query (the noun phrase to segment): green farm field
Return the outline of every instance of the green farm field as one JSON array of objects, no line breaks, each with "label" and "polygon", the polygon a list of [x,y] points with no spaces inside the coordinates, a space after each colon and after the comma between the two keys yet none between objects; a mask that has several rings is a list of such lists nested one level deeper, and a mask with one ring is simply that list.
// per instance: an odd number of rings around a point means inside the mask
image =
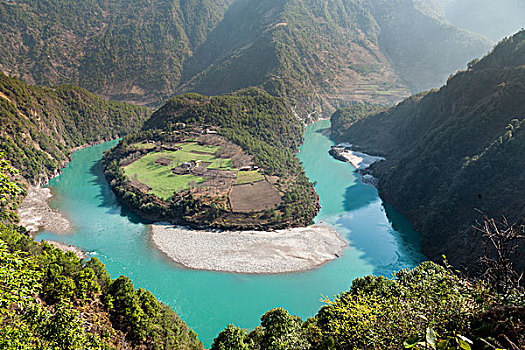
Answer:
[{"label": "green farm field", "polygon": [[255,171],[241,171],[237,172],[237,175],[236,184],[243,184],[255,182],[259,181],[264,180],[264,176],[257,170],[253,170]]},{"label": "green farm field", "polygon": [[153,143],[136,143],[129,146],[130,147],[137,150],[151,149],[157,146]]},{"label": "green farm field", "polygon": [[[169,199],[174,193],[188,189],[192,181],[196,184],[205,182],[205,178],[189,174],[185,175],[174,175],[171,169],[183,163],[198,160],[209,164],[207,169],[234,170],[231,159],[219,158],[213,155],[220,147],[210,146],[202,146],[195,143],[178,144],[182,149],[178,151],[165,151],[150,153],[123,168],[126,176],[131,179],[135,179],[151,188],[151,193],[165,200]],[[155,163],[160,158],[170,159],[172,162],[169,166],[165,166]]]}]

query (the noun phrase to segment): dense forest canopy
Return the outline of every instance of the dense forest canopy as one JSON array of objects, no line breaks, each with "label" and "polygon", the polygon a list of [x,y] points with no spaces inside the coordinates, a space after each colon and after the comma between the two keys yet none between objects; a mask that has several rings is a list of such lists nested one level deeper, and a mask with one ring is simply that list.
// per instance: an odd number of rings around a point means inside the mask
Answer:
[{"label": "dense forest canopy", "polygon": [[[483,252],[483,245],[471,227],[485,215],[500,219],[505,215],[509,222],[523,222],[525,213],[525,163],[522,158],[525,153],[525,101],[523,97],[525,90],[525,31],[498,43],[493,51],[481,60],[471,62],[468,69],[455,75],[440,89],[413,96],[392,108],[365,116],[340,113],[334,115],[334,125],[347,124],[347,129],[333,131],[339,141],[348,141],[369,152],[384,155],[388,160],[373,166],[373,172],[378,176],[381,196],[405,214],[423,235],[423,249],[432,259],[438,259],[445,253],[456,267],[473,268],[477,265],[477,259]],[[523,268],[525,261],[521,258],[518,265]],[[518,251],[525,252],[525,247],[522,243]]]},{"label": "dense forest canopy", "polygon": [[325,304],[315,316],[304,321],[281,308],[274,308],[261,317],[261,324],[250,332],[230,324],[216,337],[210,349],[332,349],[336,350],[357,349],[401,349],[405,348],[424,349],[488,349],[497,346],[517,349],[525,344],[525,340],[522,333],[525,317],[522,307],[514,306],[523,302],[523,295],[515,294],[512,301],[498,301],[494,303],[490,300],[494,295],[482,283],[469,281],[458,277],[449,269],[430,262],[426,262],[413,269],[399,271],[390,279],[380,276],[367,276],[353,280],[349,290],[341,293],[334,300],[324,299]]}]

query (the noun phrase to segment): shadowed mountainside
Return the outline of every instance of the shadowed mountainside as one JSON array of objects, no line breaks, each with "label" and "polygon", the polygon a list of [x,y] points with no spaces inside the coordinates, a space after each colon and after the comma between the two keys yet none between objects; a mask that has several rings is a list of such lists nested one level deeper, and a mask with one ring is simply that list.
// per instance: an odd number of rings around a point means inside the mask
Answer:
[{"label": "shadowed mountainside", "polygon": [[[478,62],[472,62],[469,69],[455,75],[440,89],[413,96],[395,107],[365,116],[354,113],[337,113],[334,117],[334,125],[347,125],[346,130],[333,131],[338,141],[348,141],[369,152],[386,156],[387,160],[372,166],[372,170],[379,179],[380,195],[406,215],[423,236],[423,249],[428,256],[438,261],[444,253],[456,267],[474,266],[484,247],[472,227],[486,215],[500,219],[504,214],[511,223],[524,219],[525,164],[522,159],[525,152],[525,84],[525,31],[499,43],[494,51]],[[522,244],[520,251],[525,252]],[[521,269],[524,262],[519,262]]]}]

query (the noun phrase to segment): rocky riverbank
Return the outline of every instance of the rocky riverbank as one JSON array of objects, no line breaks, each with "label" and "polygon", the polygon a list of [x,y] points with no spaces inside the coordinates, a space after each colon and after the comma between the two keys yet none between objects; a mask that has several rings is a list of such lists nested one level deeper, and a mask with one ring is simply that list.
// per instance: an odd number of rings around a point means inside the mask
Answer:
[{"label": "rocky riverbank", "polygon": [[18,212],[20,219],[20,225],[25,227],[32,234],[45,230],[57,233],[70,233],[72,229],[71,225],[68,219],[60,212],[51,208],[49,205],[49,201],[52,196],[50,189],[35,186],[29,188],[27,196],[23,201]]},{"label": "rocky riverbank", "polygon": [[155,245],[173,261],[183,266],[194,269],[241,273],[281,273],[310,270],[340,256],[346,243],[333,228],[325,225],[316,225],[304,228],[297,228],[273,231],[198,231],[167,224],[153,224],[152,229],[152,239]]},{"label": "rocky riverbank", "polygon": [[[18,212],[20,220],[20,225],[23,226],[33,235],[41,231],[48,231],[63,234],[71,233],[72,226],[67,218],[60,212],[49,207],[49,201],[52,196],[50,188],[35,187],[28,188],[28,194],[22,203]],[[89,256],[79,248],[74,246],[54,241],[44,241],[47,243],[65,252],[72,252],[81,259],[85,259]]]},{"label": "rocky riverbank", "polygon": [[378,161],[385,160],[385,158],[377,156],[372,156],[361,152],[353,151],[352,149],[352,145],[346,143],[342,143],[331,147],[329,152],[333,157],[337,159],[345,162],[349,162],[359,171],[365,170],[369,167],[374,163]]}]

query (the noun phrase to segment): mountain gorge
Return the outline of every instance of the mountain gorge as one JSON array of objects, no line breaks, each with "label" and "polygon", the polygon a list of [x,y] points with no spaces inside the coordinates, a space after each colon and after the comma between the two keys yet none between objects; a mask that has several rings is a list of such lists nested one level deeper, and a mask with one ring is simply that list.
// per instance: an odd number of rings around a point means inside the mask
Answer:
[{"label": "mountain gorge", "polygon": [[492,43],[482,37],[455,27],[446,21],[431,1],[397,0],[393,2],[381,0],[303,0],[299,1],[269,0],[174,1],[170,0],[141,1],[128,4],[121,1],[94,1],[83,3],[68,0],[38,1],[17,0],[0,2],[0,53],[5,58],[0,64],[0,69],[27,82],[40,84],[75,83],[103,97],[157,105],[172,94],[192,91],[212,95],[231,92],[251,86],[260,86],[271,94],[287,98],[301,116],[316,112],[326,116],[352,100],[388,104],[398,101],[412,92],[437,86],[450,74],[489,49]]},{"label": "mountain gorge", "polygon": [[[479,258],[485,249],[474,227],[483,220],[484,215],[502,220],[503,215],[511,223],[524,221],[525,164],[522,159],[525,152],[524,123],[525,31],[498,43],[494,50],[480,61],[471,63],[468,70],[460,72],[448,80],[447,84],[440,89],[416,95],[387,110],[366,115],[359,109],[334,115],[334,125],[340,128],[333,133],[339,141],[347,141],[368,152],[384,155],[388,160],[373,165],[372,171],[378,177],[381,196],[405,214],[423,236],[423,250],[430,258],[439,260],[444,253],[455,266],[474,270]],[[523,268],[523,259],[517,259],[518,269]],[[522,243],[517,252],[523,253],[525,248]]]},{"label": "mountain gorge", "polygon": [[[522,279],[500,281],[482,275],[483,239],[474,227],[488,217],[516,222],[515,233],[523,236],[525,229],[525,30],[503,41],[481,60],[477,60],[492,47],[492,40],[461,28],[472,29],[492,38],[498,35],[465,18],[451,17],[457,0],[376,0],[0,0],[0,349],[205,349],[281,350],[312,349],[525,349],[525,297]],[[182,225],[216,239],[220,230],[256,230],[270,240],[282,229],[326,222],[350,246],[342,253],[327,253],[335,263],[290,275],[235,274],[193,270],[175,264],[156,247],[150,220],[168,226]],[[60,205],[50,204],[48,212],[64,214],[75,228],[70,236],[39,232],[36,238],[19,224],[17,212],[30,184],[40,186],[59,173],[76,149],[118,138],[122,141],[99,146],[96,157],[75,156],[71,165],[50,187]],[[331,138],[352,142],[354,149],[386,157],[366,170],[378,178],[379,193],[359,180],[350,165],[334,161],[326,152],[332,143],[324,121],[305,129],[305,124],[332,115]],[[284,255],[308,261],[291,243],[249,247],[243,235],[225,248],[238,248],[257,264],[259,255]],[[199,259],[221,255],[214,240],[208,255],[198,244],[170,240]],[[524,244],[509,254],[522,272]],[[420,254],[419,236],[395,210],[402,212],[422,235],[422,247],[430,262]],[[491,8],[488,1],[462,1],[474,10]],[[302,158],[310,136],[316,152]],[[75,245],[87,258],[76,256],[67,245]],[[323,177],[310,176],[307,166],[317,168]],[[505,14],[513,26],[521,18]],[[306,250],[315,250],[317,243],[306,243]],[[257,325],[251,321],[267,309]],[[275,305],[284,305],[304,320]],[[233,266],[247,260],[231,258]],[[69,188],[62,194],[57,183]]]}]

